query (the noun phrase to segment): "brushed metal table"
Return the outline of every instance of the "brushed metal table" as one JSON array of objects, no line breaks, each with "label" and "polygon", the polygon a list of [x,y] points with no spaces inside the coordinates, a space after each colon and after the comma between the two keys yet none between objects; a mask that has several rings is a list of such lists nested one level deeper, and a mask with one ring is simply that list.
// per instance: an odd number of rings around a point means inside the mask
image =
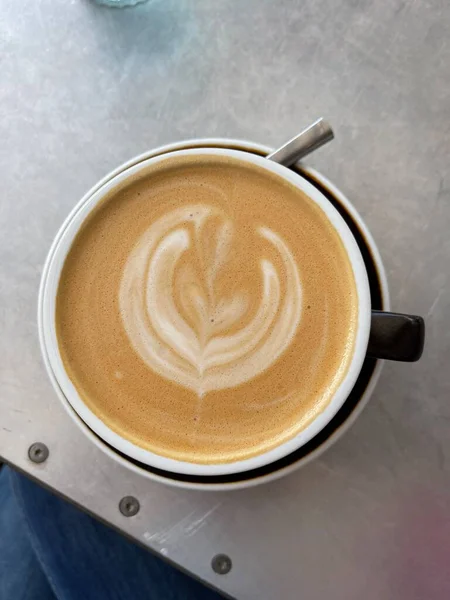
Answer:
[{"label": "brushed metal table", "polygon": [[[437,599],[450,598],[450,331],[450,3],[444,2],[337,0],[156,0],[132,9],[118,10],[99,7],[86,0],[23,0],[15,2],[0,0],[0,300],[0,457],[224,593],[239,599]],[[348,195],[363,216],[378,243],[389,277],[392,309],[426,316],[428,340],[423,358],[418,364],[386,364],[373,398],[354,426],[333,448],[301,470],[279,481],[241,492],[187,492],[151,482],[114,461],[90,443],[70,419],[53,392],[40,357],[36,320],[38,283],[46,254],[60,223],[83,193],[114,166],[154,146],[185,138],[213,136],[246,138],[276,147],[322,113],[333,125],[337,139],[309,160]],[[117,506],[124,494],[138,497],[142,508],[132,519],[122,515]],[[28,460],[28,447],[37,440],[49,446],[50,458],[39,465]],[[232,570],[224,576],[213,572],[210,560],[220,552],[232,557]]]}]

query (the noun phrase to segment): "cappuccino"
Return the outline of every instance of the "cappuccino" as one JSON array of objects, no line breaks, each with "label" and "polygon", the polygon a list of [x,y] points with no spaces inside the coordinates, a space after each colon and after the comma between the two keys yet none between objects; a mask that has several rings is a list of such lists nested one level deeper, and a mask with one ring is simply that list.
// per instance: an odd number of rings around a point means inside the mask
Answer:
[{"label": "cappuccino", "polygon": [[304,193],[275,173],[233,157],[203,155],[175,157],[151,165],[115,188],[88,216],[73,242],[62,269],[56,301],[56,329],[60,353],[68,375],[87,407],[112,430],[140,447],[165,457],[198,464],[227,463],[247,459],[271,450],[299,433],[327,406],[345,376],[352,359],[358,323],[358,299],[352,266],[339,236],[321,208]]}]

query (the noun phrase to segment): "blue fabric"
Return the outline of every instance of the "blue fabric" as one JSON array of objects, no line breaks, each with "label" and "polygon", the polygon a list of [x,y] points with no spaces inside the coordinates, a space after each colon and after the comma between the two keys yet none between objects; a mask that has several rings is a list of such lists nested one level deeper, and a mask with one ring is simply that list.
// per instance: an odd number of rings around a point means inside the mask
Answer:
[{"label": "blue fabric", "polygon": [[0,600],[212,600],[219,600],[221,596],[126,539],[119,534],[7,467],[0,469]]},{"label": "blue fabric", "polygon": [[0,600],[55,600],[55,597],[31,547],[28,537],[23,517],[11,490],[7,468],[3,467],[0,471]]}]

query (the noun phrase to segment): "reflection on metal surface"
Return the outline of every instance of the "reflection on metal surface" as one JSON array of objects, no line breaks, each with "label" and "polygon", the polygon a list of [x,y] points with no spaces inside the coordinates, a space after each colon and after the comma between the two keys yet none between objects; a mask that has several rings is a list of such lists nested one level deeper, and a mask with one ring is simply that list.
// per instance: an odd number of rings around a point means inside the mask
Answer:
[{"label": "reflection on metal surface", "polygon": [[116,8],[132,7],[145,2],[147,2],[150,0],[94,0],[97,4],[111,7]]}]

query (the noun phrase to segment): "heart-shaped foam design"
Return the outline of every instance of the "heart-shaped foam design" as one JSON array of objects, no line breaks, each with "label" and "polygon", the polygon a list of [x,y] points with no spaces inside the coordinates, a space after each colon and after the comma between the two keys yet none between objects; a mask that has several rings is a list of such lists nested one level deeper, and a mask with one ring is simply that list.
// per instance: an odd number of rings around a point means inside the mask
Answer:
[{"label": "heart-shaped foam design", "polygon": [[[259,262],[261,281],[261,295],[254,311],[247,308],[256,303],[245,288],[229,297],[224,290],[217,289],[218,275],[227,268],[235,234],[232,222],[222,210],[216,207],[201,204],[182,207],[167,213],[152,224],[139,239],[125,264],[119,292],[119,303],[123,323],[132,346],[147,366],[164,378],[190,389],[201,397],[209,391],[235,387],[261,374],[274,364],[291,343],[301,319],[302,291],[297,265],[291,251],[279,235],[267,227],[258,227],[256,231],[276,252],[280,259],[277,263],[262,256]],[[196,268],[186,259],[187,251],[194,251],[197,257]]]}]

